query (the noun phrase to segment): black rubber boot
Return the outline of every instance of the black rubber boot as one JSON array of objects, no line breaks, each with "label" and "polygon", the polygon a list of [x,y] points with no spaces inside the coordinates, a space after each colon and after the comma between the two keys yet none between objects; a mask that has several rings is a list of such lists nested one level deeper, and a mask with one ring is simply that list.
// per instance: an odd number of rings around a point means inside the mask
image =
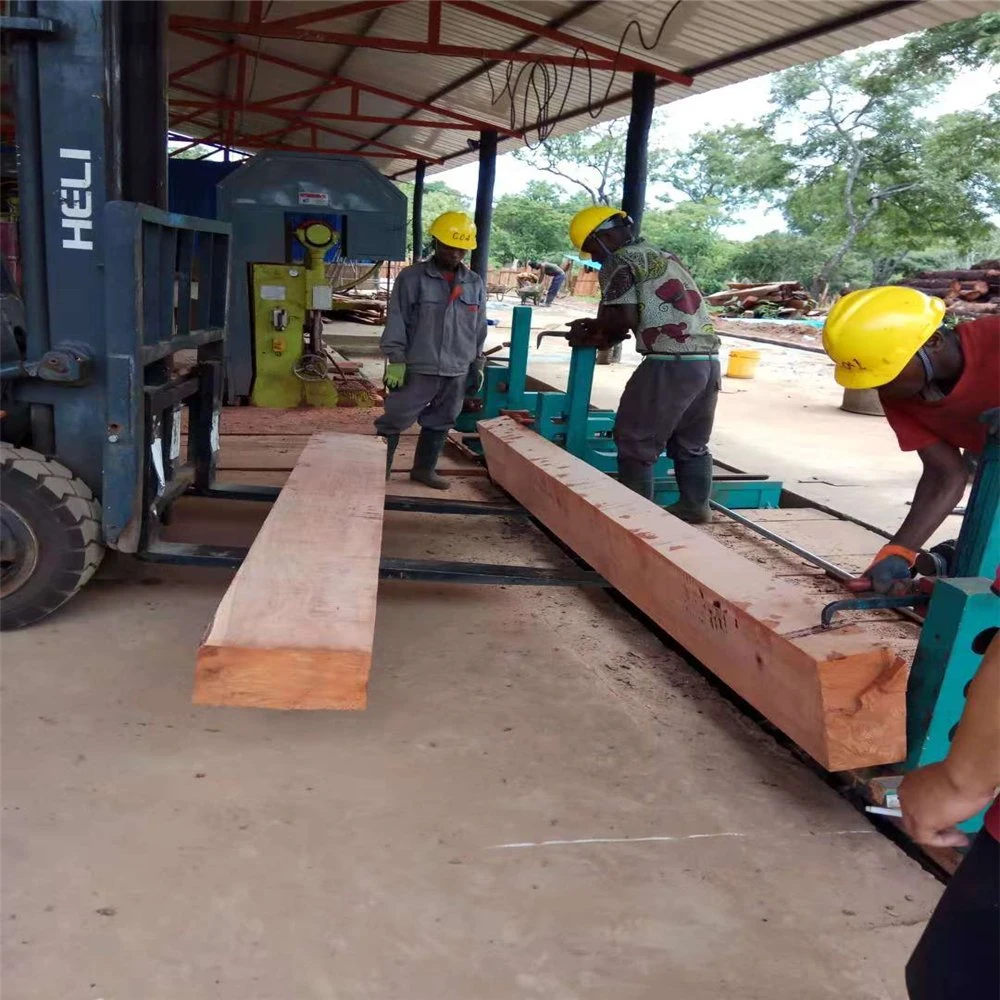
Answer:
[{"label": "black rubber boot", "polygon": [[422,428],[419,435],[416,448],[413,468],[410,475],[411,479],[438,490],[450,490],[450,482],[435,472],[435,468],[447,437],[447,431],[434,431]]},{"label": "black rubber boot", "polygon": [[621,483],[652,502],[654,496],[653,479],[653,466],[633,460],[618,458],[618,476]]},{"label": "black rubber boot", "polygon": [[689,523],[698,524],[708,523],[711,519],[711,509],[708,502],[711,494],[713,465],[711,455],[707,453],[705,455],[675,460],[674,471],[680,496],[678,502],[666,508],[668,512]]},{"label": "black rubber boot", "polygon": [[383,435],[387,445],[386,468],[385,480],[389,482],[393,460],[400,438],[399,434]]}]

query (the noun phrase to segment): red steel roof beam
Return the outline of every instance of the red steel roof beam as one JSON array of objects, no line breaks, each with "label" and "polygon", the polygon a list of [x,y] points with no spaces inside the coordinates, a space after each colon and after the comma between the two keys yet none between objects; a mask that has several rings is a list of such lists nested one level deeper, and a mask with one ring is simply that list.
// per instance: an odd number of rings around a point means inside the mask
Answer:
[{"label": "red steel roof beam", "polygon": [[[522,52],[430,43],[426,40],[405,39],[382,36],[362,36],[307,29],[288,29],[266,22],[260,25],[175,14],[171,19],[171,26],[180,29],[190,29],[239,34],[252,37],[280,38],[309,42],[425,55],[464,58],[486,61],[544,62],[553,65],[571,66],[580,64],[579,57],[573,56]],[[591,69],[612,71],[625,65],[615,60],[594,59],[588,56],[586,61]],[[659,69],[660,76],[666,71]]]},{"label": "red steel roof beam", "polygon": [[430,0],[428,5],[427,24],[427,35],[429,44],[436,45],[440,43],[440,39],[442,12],[442,7],[441,0]]},{"label": "red steel roof beam", "polygon": [[226,50],[220,50],[203,59],[174,71],[168,76],[168,82],[172,84],[183,77],[215,63],[219,61],[227,55]]},{"label": "red steel roof beam", "polygon": [[[306,124],[311,119],[393,125],[408,127],[462,131],[466,132],[479,131],[478,127],[458,122],[443,122],[429,119],[399,118],[351,113],[327,112],[311,110],[303,111],[275,107],[255,102],[249,102],[244,105],[244,110],[251,113],[256,112],[287,119],[301,118]],[[228,109],[228,102],[216,102],[176,99],[171,101],[172,107],[189,109],[189,113],[183,120],[206,111]]]},{"label": "red steel roof beam", "polygon": [[[462,122],[479,130],[493,130],[501,134],[519,138],[523,136],[523,132],[495,123],[473,118],[454,111],[345,77],[330,79],[326,73],[264,52],[257,52],[238,43],[225,41],[175,24],[176,16],[170,22],[171,30],[186,37],[218,46],[230,52],[243,51],[263,61],[284,67],[304,74],[321,78],[325,82],[315,87],[270,98],[257,103],[268,105],[293,99],[299,99],[349,86],[360,90],[407,106],[437,114]],[[177,83],[175,87],[197,93],[193,88]],[[246,23],[243,27],[251,28],[255,27]],[[271,23],[264,22],[263,28]]]},{"label": "red steel roof beam", "polygon": [[[447,0],[451,6],[550,40],[574,47],[588,54],[612,60],[620,69],[632,72],[641,71],[650,72],[658,77],[683,86],[689,86],[694,82],[692,77],[634,57],[591,41],[574,36],[559,29],[550,28],[512,13],[499,6],[492,6],[473,0]],[[536,58],[547,59],[549,55],[536,55]]]},{"label": "red steel roof beam", "polygon": [[405,0],[359,0],[359,2],[338,4],[337,6],[292,16],[275,20],[267,23],[288,28],[299,27],[306,24],[372,11],[395,5]]}]

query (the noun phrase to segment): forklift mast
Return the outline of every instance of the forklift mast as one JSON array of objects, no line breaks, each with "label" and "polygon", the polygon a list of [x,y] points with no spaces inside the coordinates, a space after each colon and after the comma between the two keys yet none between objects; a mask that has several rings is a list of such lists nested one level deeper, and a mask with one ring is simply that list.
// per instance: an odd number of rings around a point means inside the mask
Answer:
[{"label": "forklift mast", "polygon": [[[0,20],[13,56],[22,276],[20,300],[4,287],[0,375],[4,489],[2,551],[2,626],[28,625],[64,602],[88,578],[105,546],[136,554],[149,549],[172,502],[187,489],[210,489],[217,449],[226,328],[230,225],[167,213],[165,5],[147,0],[16,0]],[[180,456],[183,409],[188,410],[188,450]]]}]

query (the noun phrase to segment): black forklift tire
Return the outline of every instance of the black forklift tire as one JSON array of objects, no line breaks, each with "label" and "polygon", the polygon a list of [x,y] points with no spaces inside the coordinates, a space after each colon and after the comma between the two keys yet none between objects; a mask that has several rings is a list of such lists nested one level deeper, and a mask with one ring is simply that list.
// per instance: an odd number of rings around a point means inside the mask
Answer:
[{"label": "black forklift tire", "polygon": [[105,552],[101,537],[101,509],[87,485],[62,464],[32,450],[1,443],[2,461],[0,465],[0,513],[4,517],[2,590],[0,594],[0,629],[9,630],[33,624],[59,608],[87,582],[99,566]]}]

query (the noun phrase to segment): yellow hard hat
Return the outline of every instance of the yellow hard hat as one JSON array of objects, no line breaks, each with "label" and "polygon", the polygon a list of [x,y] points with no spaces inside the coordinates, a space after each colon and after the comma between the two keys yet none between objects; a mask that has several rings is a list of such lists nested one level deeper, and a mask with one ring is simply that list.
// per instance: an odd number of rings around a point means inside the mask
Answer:
[{"label": "yellow hard hat", "polygon": [[440,215],[434,220],[429,229],[430,235],[445,245],[465,250],[475,249],[477,245],[476,232],[476,225],[465,213],[456,211],[449,211]]},{"label": "yellow hard hat", "polygon": [[823,345],[826,352],[836,364],[835,379],[841,386],[853,389],[875,388],[891,382],[939,327],[947,308],[941,299],[929,296],[915,289],[898,286],[882,286],[849,293],[838,300],[829,312],[823,328]]},{"label": "yellow hard hat", "polygon": [[571,241],[577,249],[581,249],[588,237],[601,225],[609,219],[616,216],[628,217],[626,212],[606,206],[597,205],[583,209],[576,213],[569,224],[569,233]]}]

